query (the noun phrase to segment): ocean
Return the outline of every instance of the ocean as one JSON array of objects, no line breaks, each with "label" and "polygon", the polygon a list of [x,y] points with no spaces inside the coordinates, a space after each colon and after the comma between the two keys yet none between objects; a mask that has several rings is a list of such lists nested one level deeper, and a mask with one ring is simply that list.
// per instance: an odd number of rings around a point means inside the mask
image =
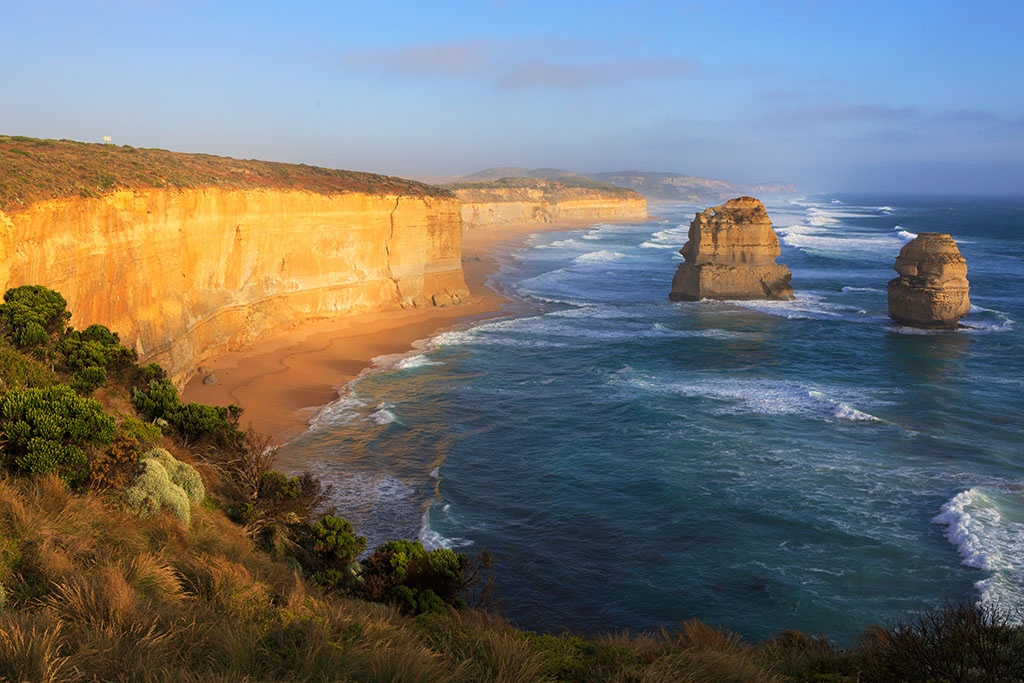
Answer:
[{"label": "ocean", "polygon": [[[484,548],[498,558],[495,576],[506,615],[525,629],[592,633],[668,628],[693,617],[758,640],[788,628],[827,636],[846,646],[869,624],[893,622],[954,599],[977,600],[1007,609],[1024,606],[1024,199],[829,195],[766,202],[798,298],[790,302],[670,302],[667,295],[696,205],[652,205],[650,222],[599,224],[587,229],[537,235],[506,259],[491,284],[515,299],[503,317],[438,335],[406,355],[380,358],[279,455],[282,470],[309,469],[335,486],[331,501],[374,545],[402,536],[471,553]],[[963,330],[927,331],[902,327],[887,319],[886,285],[900,247],[920,231],[949,232],[967,260],[972,306]]]}]

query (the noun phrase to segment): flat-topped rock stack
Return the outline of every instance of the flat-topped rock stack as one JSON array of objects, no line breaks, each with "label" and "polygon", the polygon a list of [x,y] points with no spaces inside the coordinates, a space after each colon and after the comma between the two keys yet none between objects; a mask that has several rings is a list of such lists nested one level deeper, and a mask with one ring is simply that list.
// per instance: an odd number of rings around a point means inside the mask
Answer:
[{"label": "flat-topped rock stack", "polygon": [[950,234],[924,232],[903,246],[893,266],[900,276],[888,282],[888,297],[889,317],[898,322],[919,327],[952,329],[958,327],[960,318],[968,313],[970,306],[966,262]]},{"label": "flat-topped rock stack", "polygon": [[770,299],[783,300],[793,298],[794,294],[790,284],[791,274],[787,267],[774,262],[780,254],[779,241],[762,202],[754,198],[745,196],[733,199],[697,214],[689,229],[688,240],[680,252],[686,260],[678,269],[673,280],[670,299],[676,301],[694,301],[706,298],[729,300]]}]

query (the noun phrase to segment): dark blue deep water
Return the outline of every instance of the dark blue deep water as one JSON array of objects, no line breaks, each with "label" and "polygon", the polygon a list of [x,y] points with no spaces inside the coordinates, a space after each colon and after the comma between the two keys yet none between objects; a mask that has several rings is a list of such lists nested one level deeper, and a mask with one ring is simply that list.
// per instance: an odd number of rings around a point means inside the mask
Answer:
[{"label": "dark blue deep water", "polygon": [[[827,635],[846,645],[861,629],[962,597],[1024,608],[1024,200],[833,196],[768,203],[798,298],[794,302],[672,303],[666,298],[696,206],[652,206],[653,222],[599,225],[589,229],[540,235],[508,259],[493,285],[517,298],[507,317],[440,335],[405,357],[384,358],[320,415],[314,427],[283,450],[281,464],[292,471],[308,467],[335,484],[338,507],[373,544],[401,535],[470,552],[483,548],[498,556],[497,579],[507,615],[527,629],[594,631],[671,627],[692,616],[758,639],[788,628]],[[899,248],[919,231],[951,232],[968,262],[972,307],[964,330],[926,332],[900,327],[887,320],[886,286]]]}]

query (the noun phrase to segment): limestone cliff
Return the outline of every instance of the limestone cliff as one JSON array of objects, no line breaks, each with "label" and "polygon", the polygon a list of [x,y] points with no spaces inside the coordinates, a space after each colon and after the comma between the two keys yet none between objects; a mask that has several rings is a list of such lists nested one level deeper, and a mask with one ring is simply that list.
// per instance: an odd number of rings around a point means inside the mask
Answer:
[{"label": "limestone cliff", "polygon": [[793,295],[788,267],[774,262],[780,254],[779,242],[763,204],[753,197],[740,197],[697,214],[689,229],[687,242],[681,250],[685,260],[679,267],[673,281],[669,299],[695,301],[703,298],[716,299],[791,299]]},{"label": "limestone cliff", "polygon": [[462,221],[467,229],[491,226],[536,223],[550,223],[566,220],[643,220],[647,218],[646,200],[635,192],[581,179],[564,179],[552,180],[517,178],[508,178],[492,183],[466,183],[447,186],[462,201]]},{"label": "limestone cliff", "polygon": [[80,327],[97,321],[120,333],[123,343],[135,347],[144,361],[161,363],[178,384],[207,356],[250,343],[262,335],[314,318],[421,305],[455,303],[467,294],[460,263],[461,233],[460,203],[453,197],[409,194],[325,193],[280,189],[199,188],[118,190],[98,197],[61,197],[0,212],[0,291],[23,284],[42,284],[62,292],[75,316],[71,322]]},{"label": "limestone cliff", "polygon": [[966,262],[950,234],[932,233],[920,233],[917,237],[902,247],[893,267],[900,275],[888,283],[888,301],[890,318],[902,323],[916,326],[934,328],[957,328],[960,318],[968,313],[970,306]]}]

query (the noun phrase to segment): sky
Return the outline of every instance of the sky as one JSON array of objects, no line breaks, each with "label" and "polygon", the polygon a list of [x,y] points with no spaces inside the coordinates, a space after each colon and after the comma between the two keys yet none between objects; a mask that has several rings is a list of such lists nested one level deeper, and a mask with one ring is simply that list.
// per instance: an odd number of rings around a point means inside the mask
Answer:
[{"label": "sky", "polygon": [[493,166],[551,167],[586,172],[626,170],[669,171],[742,182],[790,181],[804,192],[1024,193],[1024,3],[995,0],[804,0],[632,2],[499,0],[412,2],[228,2],[177,0],[0,0],[0,133],[100,142],[107,135],[116,144],[301,163],[414,177],[460,175]]}]

